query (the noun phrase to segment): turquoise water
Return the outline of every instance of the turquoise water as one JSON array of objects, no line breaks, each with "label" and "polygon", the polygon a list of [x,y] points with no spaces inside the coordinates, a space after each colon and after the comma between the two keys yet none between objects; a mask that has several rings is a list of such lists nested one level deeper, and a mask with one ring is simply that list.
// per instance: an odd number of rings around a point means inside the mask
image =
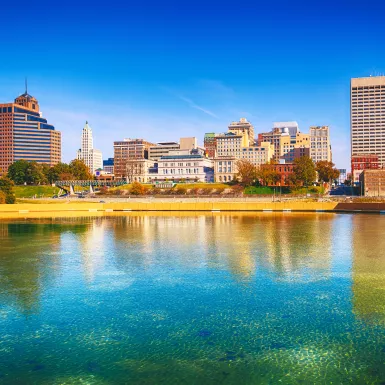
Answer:
[{"label": "turquoise water", "polygon": [[266,213],[258,215],[137,216],[133,214],[115,217],[73,218],[0,221],[0,384],[335,384],[385,384],[385,215],[279,214]]}]

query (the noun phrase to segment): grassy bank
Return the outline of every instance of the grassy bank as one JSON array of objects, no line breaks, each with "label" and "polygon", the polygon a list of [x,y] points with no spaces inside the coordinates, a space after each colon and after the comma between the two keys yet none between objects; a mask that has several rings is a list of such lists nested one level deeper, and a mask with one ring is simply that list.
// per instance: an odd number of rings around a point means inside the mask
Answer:
[{"label": "grassy bank", "polygon": [[16,198],[31,198],[35,196],[38,197],[45,197],[49,198],[51,197],[59,192],[59,188],[58,187],[46,186],[45,185],[39,186],[28,186],[23,185],[19,186],[14,186],[14,188],[13,188]]}]

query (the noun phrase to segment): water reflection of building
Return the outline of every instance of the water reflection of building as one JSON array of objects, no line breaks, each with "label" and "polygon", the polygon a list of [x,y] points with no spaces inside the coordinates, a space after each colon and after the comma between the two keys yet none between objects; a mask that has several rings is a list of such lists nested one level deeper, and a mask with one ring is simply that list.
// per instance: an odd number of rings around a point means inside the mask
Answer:
[{"label": "water reflection of building", "polygon": [[105,251],[104,246],[104,239],[106,235],[106,227],[105,229],[106,222],[99,218],[95,218],[87,228],[87,231],[79,238],[80,242],[81,259],[86,281],[91,282],[93,281],[97,270],[102,270],[104,265],[104,255]]},{"label": "water reflection of building", "polygon": [[258,260],[267,269],[274,273],[281,279],[288,279],[301,280],[306,278],[306,280],[314,280],[323,279],[330,275],[331,265],[332,243],[332,234],[333,230],[332,221],[334,217],[332,214],[322,214],[318,215],[310,214],[278,214],[273,218],[265,216],[261,218],[261,232],[258,244]]},{"label": "water reflection of building", "polygon": [[259,235],[255,225],[258,220],[256,216],[244,215],[245,214],[233,215],[219,214],[212,217],[211,223],[212,227],[209,232],[207,228],[207,250],[211,259],[213,259],[228,266],[229,270],[237,277],[243,279],[252,277],[255,273],[256,267],[256,263],[255,256],[253,252],[253,245],[256,239]]},{"label": "water reflection of building", "polygon": [[385,324],[385,255],[384,218],[380,216],[370,216],[370,218],[357,215],[353,217],[354,235],[352,238],[353,252],[353,256],[352,277],[353,281],[352,288],[353,296],[352,300],[354,313],[359,317],[369,322]]}]

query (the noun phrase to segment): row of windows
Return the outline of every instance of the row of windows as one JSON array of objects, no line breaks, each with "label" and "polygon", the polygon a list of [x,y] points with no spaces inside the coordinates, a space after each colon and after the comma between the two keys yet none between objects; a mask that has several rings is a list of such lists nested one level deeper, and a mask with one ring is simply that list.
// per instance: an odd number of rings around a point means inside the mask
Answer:
[{"label": "row of windows", "polygon": [[163,174],[196,174],[200,172],[198,168],[194,168],[195,169],[173,169],[167,170],[169,169],[163,169]]},{"label": "row of windows", "polygon": [[231,170],[231,167],[227,167],[227,171],[226,171],[226,167],[219,167],[218,170],[218,172],[233,172]]},{"label": "row of windows", "polygon": [[43,118],[29,115],[27,117],[28,122],[29,121],[34,121],[43,123],[47,123],[47,120]]},{"label": "row of windows", "polygon": [[[165,167],[169,167],[167,166],[174,167],[175,167],[175,163],[169,163],[171,164],[165,163],[161,166]],[[184,165],[184,163],[177,163],[178,168],[179,167],[183,167]],[[192,163],[185,163],[185,166],[188,167],[192,166]],[[195,166],[199,166],[199,162],[194,162],[193,165]]]},{"label": "row of windows", "polygon": [[36,112],[32,112],[19,107],[14,107],[14,112],[16,113],[20,112],[18,113],[23,113],[35,116],[40,117],[40,114]]},{"label": "row of windows", "polygon": [[218,178],[219,182],[223,182],[221,181],[225,182],[230,181],[233,179],[231,175],[227,176],[223,176],[223,180],[222,181],[222,176],[219,176]]}]

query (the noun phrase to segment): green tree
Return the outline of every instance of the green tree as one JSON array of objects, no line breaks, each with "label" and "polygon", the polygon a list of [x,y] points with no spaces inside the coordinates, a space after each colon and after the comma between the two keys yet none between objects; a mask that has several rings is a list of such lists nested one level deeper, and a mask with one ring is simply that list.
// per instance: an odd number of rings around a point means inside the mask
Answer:
[{"label": "green tree", "polygon": [[254,164],[248,160],[244,159],[236,161],[236,166],[238,171],[237,175],[240,179],[240,183],[245,187],[250,186],[254,184],[257,178],[257,170]]},{"label": "green tree", "polygon": [[81,160],[75,159],[70,162],[69,167],[69,172],[73,175],[76,180],[92,180],[93,176],[89,169],[86,165],[83,160]]},{"label": "green tree", "polygon": [[340,173],[339,173],[338,169],[334,168],[334,163],[327,161],[320,161],[316,163],[316,171],[318,172],[318,176],[319,180],[324,181],[322,182],[328,183],[333,180],[338,179]]},{"label": "green tree", "polygon": [[73,175],[71,174],[69,165],[65,163],[59,162],[54,166],[49,168],[46,175],[48,182],[52,184],[56,181],[60,180],[67,180],[64,178],[65,174],[70,176],[68,180],[70,180],[74,179]]},{"label": "green tree", "polygon": [[8,175],[7,173],[8,178],[12,180],[16,185],[21,185],[25,183],[27,183],[27,172],[29,164],[29,162],[25,160],[22,160],[24,159],[13,162],[8,168]]},{"label": "green tree", "polygon": [[10,204],[16,203],[15,202],[15,196],[13,190],[14,183],[10,178],[6,177],[2,177],[1,179],[0,177],[0,191],[5,197],[5,203]]},{"label": "green tree", "polygon": [[302,183],[303,185],[307,187],[316,180],[316,172],[314,163],[311,158],[307,156],[303,156],[294,160],[293,177],[290,178],[293,184],[298,184]]},{"label": "green tree", "polygon": [[26,182],[29,184],[43,184],[47,182],[47,179],[44,174],[42,165],[41,165],[34,161],[28,163],[28,166],[26,170]]}]

